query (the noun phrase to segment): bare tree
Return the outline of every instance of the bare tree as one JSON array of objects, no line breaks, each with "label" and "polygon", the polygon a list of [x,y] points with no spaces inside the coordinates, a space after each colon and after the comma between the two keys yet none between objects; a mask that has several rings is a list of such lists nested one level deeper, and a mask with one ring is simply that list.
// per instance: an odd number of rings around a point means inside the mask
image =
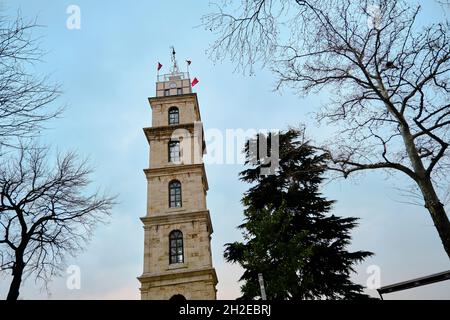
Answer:
[{"label": "bare tree", "polygon": [[7,300],[17,300],[22,280],[25,276],[35,275],[36,279],[46,281],[61,271],[64,266],[64,256],[69,255],[75,255],[89,239],[97,223],[103,222],[108,215],[114,202],[114,198],[101,195],[97,192],[92,192],[87,195],[86,188],[90,185],[89,176],[91,171],[87,166],[85,161],[80,161],[73,152],[58,156],[53,169],[48,167],[48,148],[21,148],[18,157],[3,162],[0,169],[0,272],[12,271],[12,279]]},{"label": "bare tree", "polygon": [[292,87],[301,94],[324,93],[330,97],[330,101],[317,113],[319,119],[339,128],[337,134],[326,147],[333,161],[332,169],[347,175],[363,170],[384,169],[402,173],[409,177],[420,192],[425,206],[433,221],[446,252],[450,258],[450,223],[439,195],[440,188],[444,189],[448,187],[450,110],[449,83],[450,58],[449,23],[446,19],[427,25],[419,18],[421,6],[410,1],[376,0],[242,0],[239,9],[234,13],[225,12],[226,5],[219,7],[219,12],[204,16],[204,25],[218,36],[218,40],[212,46],[213,57],[220,58],[228,54],[244,67],[260,62],[269,65],[278,77],[278,88],[284,85]]},{"label": "bare tree", "polygon": [[59,89],[57,85],[49,84],[48,76],[38,77],[33,75],[32,68],[35,63],[39,62],[43,54],[39,47],[39,38],[33,37],[32,32],[39,26],[35,21],[25,22],[19,14],[12,22],[8,16],[0,16],[0,146],[18,146],[20,139],[36,136],[42,127],[44,122],[59,115],[62,110],[51,105],[59,95]]},{"label": "bare tree", "polygon": [[450,1],[448,0],[435,0],[436,2],[442,5],[448,5],[446,6],[450,5]]}]

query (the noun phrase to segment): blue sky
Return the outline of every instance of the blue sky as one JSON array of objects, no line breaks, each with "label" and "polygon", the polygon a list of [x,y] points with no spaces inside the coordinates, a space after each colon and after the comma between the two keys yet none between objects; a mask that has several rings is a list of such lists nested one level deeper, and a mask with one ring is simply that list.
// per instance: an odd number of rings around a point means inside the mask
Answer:
[{"label": "blue sky", "polygon": [[[146,181],[142,170],[148,166],[148,145],[141,128],[151,125],[151,115],[147,97],[154,95],[157,60],[167,67],[170,63],[170,46],[175,45],[180,63],[186,59],[192,60],[190,73],[201,81],[196,87],[205,129],[285,128],[289,125],[307,123],[309,135],[318,140],[326,137],[328,128],[317,128],[311,114],[325,98],[316,95],[301,99],[287,90],[273,92],[275,79],[270,72],[258,69],[252,77],[233,72],[235,66],[228,61],[214,64],[205,53],[214,37],[199,26],[201,16],[212,10],[205,1],[0,1],[3,9],[12,14],[19,8],[25,17],[37,17],[40,24],[45,25],[35,34],[42,35],[42,47],[48,52],[43,63],[35,67],[37,73],[50,73],[52,80],[61,84],[64,92],[58,103],[67,105],[63,118],[51,123],[41,140],[61,150],[75,150],[88,157],[96,169],[93,179],[95,184],[119,196],[119,204],[115,207],[109,224],[99,227],[92,241],[78,257],[68,259],[68,264],[81,266],[81,290],[67,290],[65,277],[55,279],[49,286],[49,293],[38,288],[32,279],[27,280],[21,294],[22,298],[59,299],[139,299],[137,276],[142,273],[143,245],[143,230],[139,217],[146,215]],[[324,195],[337,201],[333,212],[338,215],[361,217],[360,226],[354,233],[352,248],[374,251],[375,255],[357,268],[356,281],[365,285],[367,277],[366,269],[370,264],[381,267],[381,284],[384,285],[448,269],[448,259],[441,245],[431,220],[424,207],[401,204],[403,199],[396,189],[407,185],[403,176],[386,177],[379,173],[368,173],[355,179],[331,181],[323,188]],[[219,280],[217,297],[231,299],[239,296],[238,279],[242,271],[236,266],[225,263],[222,257],[224,243],[240,240],[241,234],[236,228],[242,221],[241,194],[248,187],[238,180],[238,172],[244,168],[240,165],[211,165],[206,166],[210,188],[207,199],[215,231],[212,238],[213,257]],[[450,281],[390,295],[385,298],[450,298]],[[66,9],[73,3],[81,8],[81,30],[66,29]],[[427,5],[421,17],[425,21],[443,12],[438,6]],[[7,278],[0,278],[0,296],[4,296],[9,283]]]}]

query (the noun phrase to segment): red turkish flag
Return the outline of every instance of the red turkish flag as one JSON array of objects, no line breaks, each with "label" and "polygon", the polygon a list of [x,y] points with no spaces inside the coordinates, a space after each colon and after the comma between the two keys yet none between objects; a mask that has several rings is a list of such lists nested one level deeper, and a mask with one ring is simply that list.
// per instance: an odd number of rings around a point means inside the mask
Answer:
[{"label": "red turkish flag", "polygon": [[191,86],[192,84],[192,88],[193,87],[200,81],[195,77],[192,81]]},{"label": "red turkish flag", "polygon": [[157,69],[158,72],[162,67],[163,65],[162,64],[158,62]]}]

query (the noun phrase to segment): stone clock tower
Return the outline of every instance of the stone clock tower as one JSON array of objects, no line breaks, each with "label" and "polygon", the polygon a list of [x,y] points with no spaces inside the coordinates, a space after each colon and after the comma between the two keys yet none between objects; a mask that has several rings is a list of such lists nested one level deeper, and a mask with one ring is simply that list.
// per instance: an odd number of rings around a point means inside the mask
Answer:
[{"label": "stone clock tower", "polygon": [[158,76],[156,87],[156,96],[148,99],[152,110],[152,127],[143,129],[150,147],[150,155],[149,168],[144,170],[147,181],[147,215],[141,219],[144,225],[144,261],[143,274],[138,278],[141,284],[141,299],[167,299],[176,298],[197,299],[216,299],[217,276],[213,267],[210,242],[213,231],[209,212],[206,203],[208,184],[202,157],[205,151],[205,146],[197,94],[193,93],[189,73],[179,72],[173,51],[172,57],[173,67],[171,73]]}]

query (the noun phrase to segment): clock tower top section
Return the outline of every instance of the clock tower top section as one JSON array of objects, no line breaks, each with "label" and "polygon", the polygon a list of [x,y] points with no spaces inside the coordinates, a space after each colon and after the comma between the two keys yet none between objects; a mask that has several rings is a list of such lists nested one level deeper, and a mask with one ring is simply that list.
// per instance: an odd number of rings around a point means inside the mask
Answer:
[{"label": "clock tower top section", "polygon": [[172,54],[171,58],[172,62],[172,68],[170,73],[166,74],[158,75],[156,85],[156,97],[172,96],[192,93],[192,88],[190,79],[189,72],[182,72],[180,71],[177,63],[175,50],[172,46]]}]

